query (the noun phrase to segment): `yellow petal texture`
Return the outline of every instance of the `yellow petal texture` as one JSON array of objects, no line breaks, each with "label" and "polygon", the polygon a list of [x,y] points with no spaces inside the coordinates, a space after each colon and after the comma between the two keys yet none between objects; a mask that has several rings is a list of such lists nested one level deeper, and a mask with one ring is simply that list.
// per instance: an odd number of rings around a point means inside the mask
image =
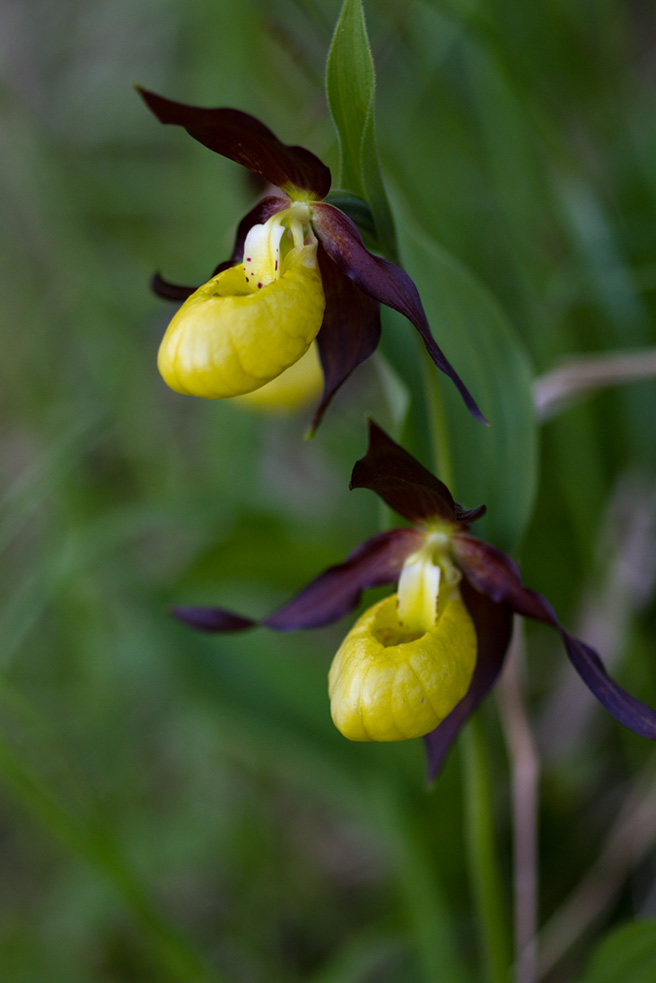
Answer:
[{"label": "yellow petal texture", "polygon": [[316,256],[317,246],[316,242],[291,249],[285,258],[280,278],[261,287],[251,278],[247,280],[242,264],[221,272],[187,299],[170,323],[161,344],[158,357],[158,368],[167,385],[177,392],[209,398],[219,399],[248,393],[266,384],[303,356],[320,329],[326,304]]},{"label": "yellow petal texture", "polygon": [[237,397],[236,404],[247,409],[281,415],[290,414],[319,397],[323,387],[323,377],[317,343],[312,342],[307,352],[296,362],[271,381],[253,392]]},{"label": "yellow petal texture", "polygon": [[387,598],[367,610],[349,632],[333,661],[329,675],[329,691],[333,722],[344,736],[353,741],[398,741],[423,736],[435,728],[451,711],[467,692],[476,662],[477,640],[472,620],[458,593],[454,591],[452,599],[445,602],[435,628],[422,634],[409,632],[399,623],[396,594]]}]

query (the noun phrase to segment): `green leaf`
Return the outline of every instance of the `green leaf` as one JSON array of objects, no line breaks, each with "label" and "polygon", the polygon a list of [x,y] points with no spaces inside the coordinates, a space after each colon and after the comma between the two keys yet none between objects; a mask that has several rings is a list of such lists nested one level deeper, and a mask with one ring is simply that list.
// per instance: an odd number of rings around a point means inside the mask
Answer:
[{"label": "green leaf", "polygon": [[367,200],[374,216],[378,245],[389,257],[394,258],[396,250],[393,222],[381,174],[375,131],[375,70],[365,22],[362,0],[345,0],[336,27],[329,51],[326,72],[326,91],[329,108],[338,134],[340,150],[340,185],[356,195]]},{"label": "green leaf", "polygon": [[[429,363],[425,372],[432,397],[431,417],[438,460],[438,474],[450,485],[456,498],[469,508],[485,502],[489,513],[477,525],[475,530],[503,549],[516,550],[532,512],[537,482],[537,430],[532,397],[532,374],[525,351],[502,310],[486,288],[456,259],[415,225],[403,209],[396,210],[404,217],[399,225],[404,266],[418,287],[435,339],[472,393],[491,425],[488,429],[468,415],[453,384]],[[398,332],[411,330],[407,324],[398,324]]]},{"label": "green leaf", "polygon": [[326,72],[326,92],[330,111],[338,133],[340,149],[340,185],[364,198],[364,185],[361,172],[361,146],[370,106],[375,91],[375,76],[373,60],[368,39],[361,0],[345,0],[336,27],[329,51]]},{"label": "green leaf", "polygon": [[380,249],[388,258],[398,262],[398,249],[393,218],[383,180],[378,153],[375,129],[374,98],[372,94],[362,139],[361,150],[361,170],[366,196],[374,216],[377,242]]},{"label": "green leaf", "polygon": [[582,983],[649,983],[656,978],[656,920],[645,920],[623,925],[605,937],[596,948],[587,970],[582,979]]}]

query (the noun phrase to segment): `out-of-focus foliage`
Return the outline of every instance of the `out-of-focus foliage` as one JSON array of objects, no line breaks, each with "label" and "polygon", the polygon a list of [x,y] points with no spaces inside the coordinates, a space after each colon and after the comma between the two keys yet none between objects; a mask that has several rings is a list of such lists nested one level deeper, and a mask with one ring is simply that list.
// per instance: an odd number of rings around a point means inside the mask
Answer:
[{"label": "out-of-focus foliage", "polygon": [[[171,309],[147,291],[153,269],[178,282],[201,282],[229,252],[236,222],[257,195],[242,170],[150,118],[132,89],[133,81],[194,104],[237,106],[263,119],[286,142],[307,145],[337,171],[338,151],[323,93],[325,59],[340,6],[335,0],[95,0],[6,0],[0,11],[2,202],[0,413],[2,583],[0,617],[0,968],[11,983],[172,980],[331,983],[466,981],[476,979],[472,909],[464,870],[457,752],[432,792],[425,793],[420,743],[367,747],[346,743],[330,724],[325,674],[346,626],[293,636],[198,637],[167,618],[170,602],[217,603],[259,616],[381,527],[374,496],[347,490],[350,467],[365,450],[364,411],[391,426],[390,368],[367,364],[346,384],[313,442],[301,440],[310,415],[268,420],[232,405],[185,399],[167,391],[154,369],[157,346]],[[509,0],[368,0],[366,10],[377,75],[377,137],[384,172],[417,234],[405,260],[428,239],[451,252],[497,300],[540,375],[569,355],[655,345],[656,88],[654,11],[640,0],[517,5]],[[653,563],[656,397],[653,383],[597,395],[546,424],[541,431],[539,491],[521,554],[527,582],[552,598],[565,623],[597,644],[627,688],[655,704]],[[649,835],[624,864],[606,866],[599,911],[568,945],[548,930],[592,862],[608,855],[607,835],[626,796],[638,793],[653,750],[593,708],[550,635],[538,629],[528,635],[527,685],[543,763],[541,830],[541,903],[550,981],[570,978],[586,963],[596,935],[635,915],[653,918],[656,893]],[[508,450],[502,461],[485,460],[481,484],[501,488],[529,515],[533,466]],[[507,760],[493,703],[484,708],[504,859],[509,855]],[[410,326],[389,318],[389,359],[415,358]],[[464,343],[435,322],[432,329],[455,366]],[[455,403],[444,422],[455,444],[470,422]],[[475,470],[467,475],[466,505],[476,505]],[[503,368],[490,359],[503,391]]]},{"label": "out-of-focus foliage", "polygon": [[656,923],[652,921],[640,921],[622,925],[607,937],[595,952],[594,957],[584,977],[585,983],[620,983],[628,977],[635,983],[649,983],[656,973]]}]

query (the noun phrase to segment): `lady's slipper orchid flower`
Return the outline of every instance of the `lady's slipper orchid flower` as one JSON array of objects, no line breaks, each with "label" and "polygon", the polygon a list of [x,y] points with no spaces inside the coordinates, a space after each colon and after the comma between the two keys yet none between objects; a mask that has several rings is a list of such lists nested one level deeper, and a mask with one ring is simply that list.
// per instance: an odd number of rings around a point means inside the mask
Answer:
[{"label": "lady's slipper orchid flower", "polygon": [[198,288],[176,286],[155,275],[153,289],[163,297],[184,302],[167,329],[157,361],[164,380],[177,392],[219,399],[252,392],[271,381],[302,357],[316,336],[324,378],[324,390],[311,427],[315,430],[332,396],[353,370],[376,350],[380,336],[380,302],[404,314],[414,324],[436,366],[454,381],[471,413],[484,420],[470,393],[433,338],[416,288],[409,276],[394,263],[367,251],[355,222],[326,199],[332,182],[329,169],[307,149],[282,144],[266,126],[245,112],[227,108],[207,109],[181,104],[139,88],[143,100],[162,123],[179,125],[204,146],[238,163],[280,190],[280,194],[265,197],[241,220],[232,256],[217,267],[209,281]]},{"label": "lady's slipper orchid flower", "polygon": [[469,525],[484,513],[484,507],[467,511],[456,503],[445,485],[371,422],[369,452],[355,465],[350,487],[371,489],[413,526],[381,533],[363,543],[341,564],[328,569],[283,607],[259,622],[218,608],[176,607],[173,614],[195,628],[210,632],[240,631],[261,624],[280,631],[319,627],[336,621],[355,608],[365,588],[397,582],[397,592],[366,611],[346,637],[328,673],[332,715],[337,726],[349,739],[386,741],[425,736],[430,778],[434,777],[459,730],[498,678],[511,638],[513,613],[547,623],[558,630],[571,663],[593,694],[617,720],[641,736],[656,739],[656,712],[620,688],[607,674],[596,651],[564,630],[547,599],[522,585],[519,570],[511,557],[469,533]]}]

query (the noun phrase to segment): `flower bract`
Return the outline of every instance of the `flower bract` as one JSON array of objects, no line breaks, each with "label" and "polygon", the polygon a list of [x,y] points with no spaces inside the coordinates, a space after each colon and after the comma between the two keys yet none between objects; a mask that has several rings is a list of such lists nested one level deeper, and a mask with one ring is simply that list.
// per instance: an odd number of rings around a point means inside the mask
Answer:
[{"label": "flower bract", "polygon": [[208,632],[242,631],[261,625],[281,631],[320,627],[342,618],[357,606],[365,588],[396,583],[398,591],[367,610],[348,633],[333,662],[329,678],[332,715],[337,726],[349,739],[388,741],[424,736],[431,778],[435,776],[459,730],[497,680],[510,644],[514,613],[546,623],[559,633],[570,661],[590,691],[617,720],[641,736],[656,740],[656,711],[623,690],[608,675],[596,651],[564,629],[547,599],[523,585],[518,567],[508,555],[470,533],[470,525],[484,513],[484,506],[467,511],[455,502],[446,486],[372,422],[368,452],[354,467],[350,487],[371,489],[412,525],[370,537],[342,563],[326,570],[284,606],[260,621],[215,607],[177,607],[173,614],[189,625]]},{"label": "flower bract", "polygon": [[152,283],[158,295],[184,303],[169,325],[160,349],[158,364],[166,383],[178,392],[211,398],[224,398],[253,392],[281,374],[303,356],[316,337],[323,374],[323,394],[311,425],[315,429],[335,392],[355,368],[375,351],[380,337],[380,303],[403,313],[418,331],[435,365],[454,381],[472,415],[485,420],[473,398],[433,337],[417,290],[411,278],[391,260],[373,254],[365,246],[358,227],[346,213],[327,200],[331,183],[330,170],[307,149],[283,144],[264,124],[246,113],[229,108],[206,109],[176,102],[139,88],[145,103],[162,123],[179,125],[207,148],[238,163],[279,190],[261,200],[240,222],[232,257],[218,265],[209,279],[198,288],[174,285],[156,274]]}]

